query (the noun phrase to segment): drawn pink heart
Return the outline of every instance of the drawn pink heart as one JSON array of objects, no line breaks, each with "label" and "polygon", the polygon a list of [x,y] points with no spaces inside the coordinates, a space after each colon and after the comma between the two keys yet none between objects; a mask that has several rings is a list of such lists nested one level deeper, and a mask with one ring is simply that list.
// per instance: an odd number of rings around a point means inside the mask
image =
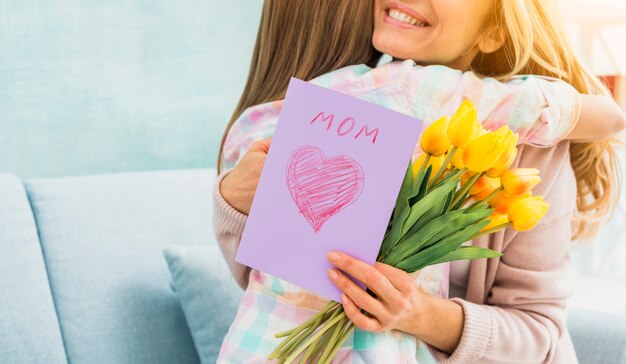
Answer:
[{"label": "drawn pink heart", "polygon": [[292,155],[287,166],[286,180],[292,198],[300,211],[316,233],[320,230],[325,221],[355,201],[361,192],[364,182],[364,176],[360,165],[353,159],[344,155],[326,159],[323,152],[317,147],[306,145],[297,149]]}]

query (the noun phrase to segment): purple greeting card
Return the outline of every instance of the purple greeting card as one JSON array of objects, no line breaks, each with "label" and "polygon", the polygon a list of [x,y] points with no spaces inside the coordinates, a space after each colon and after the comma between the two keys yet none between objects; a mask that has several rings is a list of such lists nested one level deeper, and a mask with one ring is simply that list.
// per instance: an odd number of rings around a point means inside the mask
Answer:
[{"label": "purple greeting card", "polygon": [[406,170],[422,126],[420,120],[292,77],[242,237],[236,261],[289,281],[318,294],[339,301],[340,292],[329,279],[326,272],[332,266],[325,257],[329,250],[342,251],[366,262],[374,264]]}]

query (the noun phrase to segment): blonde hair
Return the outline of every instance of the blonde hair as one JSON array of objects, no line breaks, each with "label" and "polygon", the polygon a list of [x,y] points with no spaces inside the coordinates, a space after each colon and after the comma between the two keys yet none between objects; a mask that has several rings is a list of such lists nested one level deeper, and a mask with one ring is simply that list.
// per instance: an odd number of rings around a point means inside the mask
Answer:
[{"label": "blonde hair", "polygon": [[365,63],[373,67],[382,55],[373,48],[371,41],[373,30],[373,0],[350,1],[346,0],[265,0],[250,68],[245,88],[221,139],[218,156],[218,175],[221,171],[222,153],[225,139],[232,125],[247,107],[284,98],[290,77],[308,80],[346,66]]},{"label": "blonde hair", "polygon": [[[592,94],[608,94],[606,88],[579,63],[567,39],[564,26],[552,0],[497,0],[493,7],[493,15],[488,23],[498,34],[504,42],[503,46],[494,53],[477,55],[472,65],[472,70],[483,75],[504,79],[517,74],[531,74],[555,77],[569,83],[581,93]],[[600,225],[608,219],[616,206],[619,198],[619,170],[615,148],[618,140],[614,138],[606,140],[586,143],[571,143],[570,148],[570,158],[577,182],[577,214],[573,223],[573,239],[588,241],[595,236]]]}]

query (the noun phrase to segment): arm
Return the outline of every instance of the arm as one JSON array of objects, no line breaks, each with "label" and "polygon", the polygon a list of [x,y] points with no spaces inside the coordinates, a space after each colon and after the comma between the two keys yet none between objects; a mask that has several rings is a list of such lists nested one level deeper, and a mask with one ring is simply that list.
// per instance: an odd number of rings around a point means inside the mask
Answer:
[{"label": "arm", "polygon": [[626,117],[620,108],[610,97],[603,95],[581,95],[582,100],[580,117],[573,130],[567,135],[566,139],[575,140],[580,142],[606,139],[613,136],[623,130],[626,126]]},{"label": "arm", "polygon": [[441,115],[452,115],[460,104],[465,100],[470,99],[477,108],[479,121],[488,129],[494,130],[503,125],[507,125],[520,135],[520,144],[528,144],[539,147],[548,147],[553,146],[563,139],[585,140],[599,140],[608,138],[625,127],[624,114],[608,96],[593,95],[581,95],[575,88],[563,81],[549,77],[529,75],[513,77],[505,81],[487,77],[479,77],[471,72],[463,72],[440,66],[421,67],[417,66],[410,69],[402,69],[404,82],[402,90],[413,115],[428,122],[435,120]]},{"label": "arm", "polygon": [[250,271],[249,267],[235,261],[235,257],[238,249],[244,227],[247,220],[247,215],[235,209],[223,198],[220,187],[224,178],[231,171],[224,171],[218,177],[214,186],[213,191],[214,212],[213,221],[214,230],[218,244],[227,263],[237,283],[244,289],[246,288]]},{"label": "arm", "polygon": [[272,134],[282,105],[282,101],[277,101],[254,106],[246,110],[231,128],[224,143],[223,155],[220,161],[225,168],[216,180],[212,193],[214,205],[213,226],[217,242],[228,265],[236,281],[244,290],[247,286],[250,268],[235,261],[236,255],[254,195],[269,149]]},{"label": "arm", "polygon": [[271,143],[271,137],[253,144],[233,169],[222,172],[218,177],[213,189],[214,213],[214,229],[219,246],[238,284],[245,289],[247,285],[250,268],[235,261],[236,254],[239,247],[243,231],[252,203]]}]

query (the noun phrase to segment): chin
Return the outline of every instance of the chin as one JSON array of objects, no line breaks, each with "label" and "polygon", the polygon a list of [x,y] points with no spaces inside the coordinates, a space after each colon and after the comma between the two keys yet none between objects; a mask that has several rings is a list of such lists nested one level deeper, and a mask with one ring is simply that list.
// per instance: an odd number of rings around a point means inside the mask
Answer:
[{"label": "chin", "polygon": [[416,50],[406,46],[414,42],[409,39],[394,34],[390,34],[386,32],[374,32],[372,39],[372,43],[374,48],[379,51],[400,60],[412,59],[419,63],[418,56]]}]

